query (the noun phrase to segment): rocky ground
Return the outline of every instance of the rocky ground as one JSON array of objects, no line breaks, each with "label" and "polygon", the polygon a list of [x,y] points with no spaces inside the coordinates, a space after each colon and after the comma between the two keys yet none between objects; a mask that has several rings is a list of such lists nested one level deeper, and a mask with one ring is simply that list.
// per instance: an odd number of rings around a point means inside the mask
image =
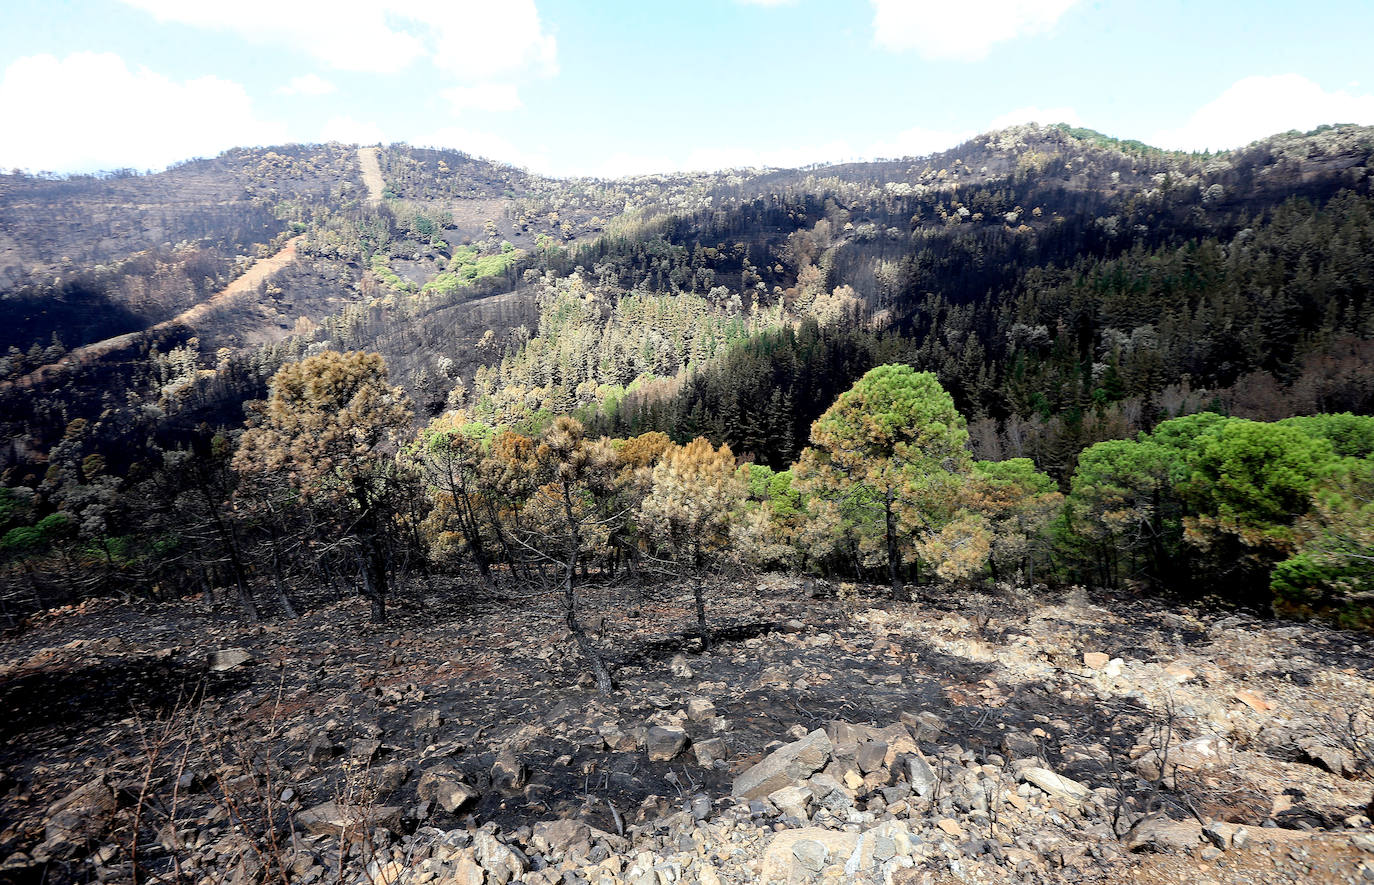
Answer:
[{"label": "rocky ground", "polygon": [[349,599],[292,622],[246,627],[193,603],[137,606],[101,601],[46,614],[0,645],[0,879],[17,882],[360,883],[400,885],[509,883],[981,882],[1374,882],[1374,636],[1135,601],[1012,591],[948,593],[895,605],[878,589],[765,577],[712,589],[713,648],[704,653],[682,633],[692,616],[690,589],[591,588],[585,619],[599,629],[619,688],[612,697],[597,696],[548,598],[462,599],[457,588],[401,602],[388,626],[368,625],[364,606]]}]

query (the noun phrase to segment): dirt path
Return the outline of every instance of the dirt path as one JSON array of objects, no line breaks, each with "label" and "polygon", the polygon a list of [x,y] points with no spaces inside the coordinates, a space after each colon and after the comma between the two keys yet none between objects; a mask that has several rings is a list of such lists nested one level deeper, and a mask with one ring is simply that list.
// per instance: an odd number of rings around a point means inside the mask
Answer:
[{"label": "dirt path", "polygon": [[256,262],[244,273],[215,295],[175,316],[141,331],[127,333],[76,348],[54,363],[42,366],[4,386],[31,387],[57,376],[79,365],[87,364],[131,345],[142,335],[164,331],[178,325],[193,327],[213,311],[232,304],[237,300],[255,295],[260,284],[295,260],[301,236],[290,239],[275,255]]},{"label": "dirt path", "polygon": [[381,173],[378,154],[379,149],[372,147],[360,147],[357,152],[364,182],[368,190],[368,204],[374,207],[380,205],[385,187],[385,182]]}]

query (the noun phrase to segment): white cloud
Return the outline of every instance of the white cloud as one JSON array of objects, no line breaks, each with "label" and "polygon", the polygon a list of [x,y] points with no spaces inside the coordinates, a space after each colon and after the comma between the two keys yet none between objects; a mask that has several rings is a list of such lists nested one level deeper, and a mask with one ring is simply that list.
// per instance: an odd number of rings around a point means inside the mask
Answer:
[{"label": "white cloud", "polygon": [[279,94],[289,95],[318,96],[329,94],[337,91],[336,85],[314,73],[309,73],[291,79],[285,86],[280,87],[275,91]]},{"label": "white cloud", "polygon": [[735,0],[742,5],[747,5],[769,7],[774,7],[786,5],[791,5],[796,0]]},{"label": "white cloud", "polygon": [[1220,150],[1240,147],[1263,137],[1292,129],[1307,131],[1324,124],[1339,123],[1374,124],[1374,95],[1349,93],[1342,91],[1327,92],[1319,85],[1297,73],[1272,76],[1253,76],[1239,80],[1214,100],[1200,108],[1181,126],[1156,132],[1148,141],[1157,147],[1182,150]]},{"label": "white cloud", "polygon": [[441,69],[472,80],[520,70],[552,74],[556,69],[556,42],[540,21],[534,0],[260,0],[237,0],[233,3],[178,0],[122,0],[165,21],[235,33],[251,41],[297,49],[336,69],[393,74],[426,55]]},{"label": "white cloud", "polygon": [[435,34],[433,59],[436,66],[466,80],[481,80],[523,71],[544,75],[557,73],[557,50],[555,38],[546,33],[533,0],[450,0],[439,2],[417,0],[413,15]]},{"label": "white cloud", "polygon": [[320,138],[324,141],[332,141],[348,144],[373,145],[384,141],[383,130],[374,122],[357,120],[347,114],[330,118],[321,129]]},{"label": "white cloud", "polygon": [[212,76],[178,82],[143,68],[131,71],[117,54],[74,53],[62,59],[43,54],[21,58],[9,64],[0,80],[0,118],[11,122],[0,130],[0,168],[22,167],[33,171],[83,172],[121,168],[158,168],[196,156],[211,156],[236,145],[271,144],[287,140],[284,124],[258,119],[248,95],[241,85]]},{"label": "white cloud", "polygon": [[928,59],[974,61],[985,58],[993,45],[1026,35],[1042,32],[1053,26],[1078,0],[965,0],[961,3],[952,3],[947,0],[871,0],[874,10],[875,43],[892,51],[914,50]]},{"label": "white cloud", "polygon": [[1045,126],[1064,123],[1077,127],[1083,125],[1082,119],[1073,108],[1065,106],[1043,108],[1036,106],[1029,106],[1019,108],[996,117],[989,123],[989,129],[995,130],[1026,123],[1035,123]]},{"label": "white cloud", "polygon": [[468,110],[493,111],[501,111],[517,109],[523,106],[519,94],[518,87],[510,82],[469,86],[456,86],[443,91],[442,95],[456,114]]},{"label": "white cloud", "polygon": [[[206,29],[231,31],[255,42],[297,47],[322,62],[339,69],[382,73],[400,71],[425,52],[421,38],[392,22],[390,3],[361,0],[241,0],[234,2],[188,2],[184,0],[123,0],[128,4],[149,12],[158,19]],[[432,4],[433,9],[447,8],[448,4]]]}]

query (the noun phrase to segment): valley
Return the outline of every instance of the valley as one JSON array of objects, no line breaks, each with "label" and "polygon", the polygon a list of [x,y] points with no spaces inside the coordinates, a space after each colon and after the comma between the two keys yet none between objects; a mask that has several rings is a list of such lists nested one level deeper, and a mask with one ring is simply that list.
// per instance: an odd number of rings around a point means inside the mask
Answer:
[{"label": "valley", "polygon": [[1072,125],[1000,127],[932,155],[861,163],[600,178],[549,177],[457,151],[332,143],[240,148],[147,174],[0,177],[0,699],[0,880],[19,882],[641,885],[854,882],[1360,882],[1374,876],[1374,659],[1374,128],[1344,125],[1276,134],[1230,152],[1170,152]]}]

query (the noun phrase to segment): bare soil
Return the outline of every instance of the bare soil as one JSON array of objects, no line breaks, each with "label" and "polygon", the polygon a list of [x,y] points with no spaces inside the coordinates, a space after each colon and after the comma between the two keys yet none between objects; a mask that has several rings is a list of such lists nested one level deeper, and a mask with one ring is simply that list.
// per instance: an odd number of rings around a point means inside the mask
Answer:
[{"label": "bare soil", "polygon": [[[693,617],[690,587],[589,586],[583,618],[605,627],[602,642],[618,686],[614,696],[597,696],[551,599],[510,590],[508,599],[481,597],[466,584],[418,586],[396,604],[390,625],[368,624],[366,606],[352,599],[321,605],[297,621],[246,627],[227,609],[194,601],[155,605],[94,601],[37,617],[0,647],[0,856],[30,854],[43,842],[49,806],[98,771],[114,785],[125,807],[90,849],[126,843],[129,810],[144,773],[139,735],[178,710],[266,755],[296,810],[333,799],[365,777],[384,784],[370,795],[389,805],[415,808],[417,774],[436,765],[452,766],[483,792],[475,807],[454,816],[432,807],[418,824],[448,829],[493,821],[509,831],[539,820],[571,815],[613,833],[615,809],[669,808],[685,792],[728,797],[733,778],[796,728],[811,730],[835,720],[886,727],[905,714],[932,713],[946,725],[939,741],[985,755],[1004,753],[1008,733],[1033,735],[1049,767],[1092,788],[1112,786],[1114,766],[1129,766],[1149,734],[1167,718],[1174,741],[1218,735],[1229,748],[1220,763],[1182,779],[1164,814],[1186,820],[1185,801],[1209,819],[1298,833],[1370,831],[1366,815],[1374,788],[1367,772],[1330,773],[1314,764],[1298,746],[1311,738],[1339,744],[1335,729],[1349,714],[1374,711],[1374,638],[1317,626],[1216,615],[1125,599],[1073,601],[1021,592],[932,594],[911,604],[892,604],[878,587],[848,586],[814,599],[792,578],[763,577],[712,589],[714,646],[701,654],[688,630]],[[1359,881],[1362,858],[1348,838],[1298,844],[1259,840],[1215,863],[1187,853],[1132,854],[1076,864],[1078,881]],[[685,723],[695,742],[722,736],[730,747],[730,766],[704,769],[686,757],[651,763],[642,750],[610,750],[602,734],[673,722],[689,697],[710,697],[723,721]],[[215,790],[183,796],[186,826],[212,834],[225,830]],[[529,785],[517,792],[493,787],[492,766],[503,753],[514,753],[529,771]],[[83,880],[94,874],[79,858],[44,863],[46,881]],[[207,655],[225,648],[246,648],[252,661],[222,673],[208,670]],[[1086,666],[1082,655],[1098,650],[1121,662],[1105,671]],[[357,741],[380,740],[375,756],[349,761]]]}]

